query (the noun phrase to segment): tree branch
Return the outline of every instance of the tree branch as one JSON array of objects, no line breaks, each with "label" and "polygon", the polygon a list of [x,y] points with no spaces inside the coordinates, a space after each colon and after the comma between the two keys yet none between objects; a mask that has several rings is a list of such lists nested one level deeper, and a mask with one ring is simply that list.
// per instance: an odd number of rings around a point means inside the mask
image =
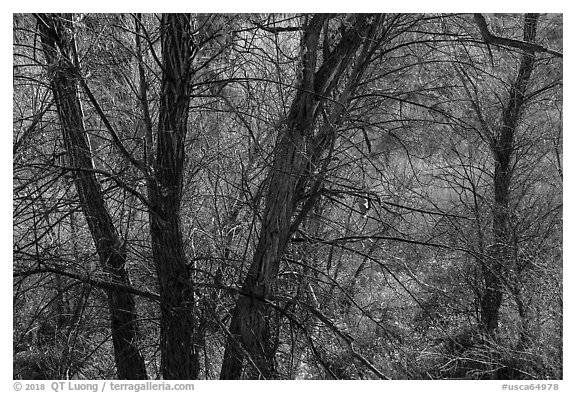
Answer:
[{"label": "tree branch", "polygon": [[253,24],[260,29],[265,31],[268,32],[276,34],[283,32],[291,32],[302,31],[305,29],[301,26],[292,26],[274,27],[270,27],[270,25],[266,25],[253,21],[252,22]]},{"label": "tree branch", "polygon": [[112,137],[114,144],[124,157],[128,159],[136,168],[140,169],[143,173],[148,174],[147,166],[141,161],[132,156],[132,155],[126,148],[121,141],[119,137],[91,91],[84,78],[80,75],[79,79],[82,87],[86,95],[101,119],[109,133]]},{"label": "tree branch", "polygon": [[31,270],[15,271],[13,273],[13,278],[20,277],[25,278],[33,275],[45,273],[51,273],[56,274],[77,280],[94,286],[100,288],[108,290],[120,290],[153,300],[158,301],[160,300],[160,296],[152,292],[145,291],[134,288],[132,286],[117,282],[110,281],[106,281],[99,279],[92,278],[87,274],[82,274],[65,271],[57,268],[45,266]]},{"label": "tree branch", "polygon": [[[137,197],[146,207],[150,207],[150,203],[146,197],[135,189],[127,184],[116,175],[110,172],[101,169],[93,168],[85,168],[68,166],[52,164],[52,167],[66,171],[80,171],[93,173],[103,175],[115,182],[119,187],[127,191],[131,194]],[[42,168],[44,165],[39,164],[32,164],[31,167],[37,167]]]},{"label": "tree branch", "polygon": [[487,44],[492,44],[516,48],[532,53],[548,53],[557,57],[563,58],[563,53],[550,49],[544,47],[538,44],[529,42],[496,36],[490,31],[485,18],[481,13],[474,13],[474,19],[480,30],[482,37]]}]

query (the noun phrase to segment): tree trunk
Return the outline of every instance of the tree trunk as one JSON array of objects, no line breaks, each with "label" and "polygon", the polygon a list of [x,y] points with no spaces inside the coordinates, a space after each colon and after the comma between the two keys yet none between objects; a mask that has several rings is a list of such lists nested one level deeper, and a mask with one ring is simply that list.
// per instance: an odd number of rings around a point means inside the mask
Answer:
[{"label": "tree trunk", "polygon": [[238,299],[230,327],[230,332],[236,340],[228,342],[221,372],[221,379],[237,379],[241,377],[243,356],[239,346],[240,341],[251,356],[255,368],[254,373],[259,372],[266,378],[274,377],[274,359],[270,356],[273,345],[270,339],[268,323],[268,311],[263,301],[268,293],[279,268],[279,260],[286,247],[290,234],[290,222],[294,212],[296,185],[304,163],[302,153],[302,140],[285,140],[290,137],[284,137],[279,144],[280,150],[277,155],[271,179],[261,234],[250,268],[242,288],[243,293],[249,294]]},{"label": "tree trunk", "polygon": [[[268,191],[260,236],[251,265],[242,287],[243,294],[238,300],[232,315],[230,331],[220,375],[220,379],[240,379],[243,373],[245,352],[249,355],[249,369],[246,377],[268,379],[276,377],[275,364],[275,346],[270,333],[271,315],[266,303],[279,270],[280,261],[291,235],[313,205],[305,202],[296,218],[297,208],[306,184],[310,184],[312,178],[310,174],[311,164],[317,162],[326,146],[313,132],[323,97],[328,96],[334,88],[370,29],[369,16],[358,16],[332,51],[327,51],[322,65],[316,70],[320,35],[329,15],[314,15],[305,28],[302,40],[302,76],[299,87],[277,144],[271,171]],[[332,137],[331,131],[322,137]],[[346,94],[350,93],[350,86],[346,87]]]},{"label": "tree trunk", "polygon": [[184,143],[187,131],[189,97],[190,68],[194,51],[192,39],[190,17],[183,14],[165,14],[162,18],[161,28],[162,64],[163,69],[159,116],[156,158],[154,165],[154,177],[149,182],[149,190],[150,208],[149,215],[153,252],[159,283],[159,288],[161,299],[161,348],[162,374],[165,379],[196,379],[199,371],[198,357],[194,345],[194,288],[187,265],[180,224],[180,210],[185,149]]},{"label": "tree trunk", "polygon": [[[509,274],[511,260],[514,254],[513,249],[514,245],[511,227],[512,215],[509,209],[510,193],[510,184],[513,173],[513,167],[512,163],[515,136],[523,108],[526,102],[526,94],[529,80],[533,70],[535,59],[534,53],[524,52],[516,79],[510,90],[508,104],[503,113],[502,124],[499,134],[495,136],[492,146],[495,163],[493,178],[494,186],[493,232],[494,242],[490,255],[490,260],[484,267],[484,279],[485,289],[481,302],[481,320],[484,330],[492,335],[498,327],[499,310],[502,303],[503,293]],[[538,14],[526,14],[524,26],[524,42],[535,42]]]},{"label": "tree trunk", "polygon": [[[38,24],[51,78],[50,83],[57,107],[63,133],[64,142],[70,161],[70,166],[79,169],[74,171],[74,180],[81,206],[96,246],[100,262],[104,271],[109,274],[113,281],[125,286],[130,285],[125,265],[126,254],[104,200],[101,186],[95,175],[91,150],[84,126],[82,110],[77,91],[78,70],[75,64],[75,43],[71,15],[38,15]],[[111,328],[118,379],[146,379],[146,371],[144,361],[136,344],[138,337],[137,315],[132,295],[121,289],[109,289],[107,293],[111,320]]]}]

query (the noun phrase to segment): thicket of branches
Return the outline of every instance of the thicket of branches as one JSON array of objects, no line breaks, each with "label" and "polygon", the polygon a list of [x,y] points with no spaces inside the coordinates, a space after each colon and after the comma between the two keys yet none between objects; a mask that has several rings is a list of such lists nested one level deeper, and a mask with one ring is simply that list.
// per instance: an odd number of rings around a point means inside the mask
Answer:
[{"label": "thicket of branches", "polygon": [[14,378],[32,379],[218,379],[560,379],[562,371],[562,16],[542,14],[357,14],[226,14],[14,14],[13,225]]}]

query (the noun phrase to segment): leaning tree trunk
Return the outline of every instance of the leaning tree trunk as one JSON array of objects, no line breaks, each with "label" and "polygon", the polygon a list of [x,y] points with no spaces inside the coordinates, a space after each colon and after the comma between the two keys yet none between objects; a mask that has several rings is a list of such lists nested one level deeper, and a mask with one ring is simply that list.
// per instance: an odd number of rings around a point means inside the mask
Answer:
[{"label": "leaning tree trunk", "polygon": [[299,201],[303,198],[304,184],[310,185],[312,178],[310,165],[318,160],[327,145],[325,140],[334,137],[329,132],[314,134],[315,123],[323,103],[322,98],[330,95],[347,66],[352,63],[354,55],[372,27],[369,15],[357,16],[351,27],[344,32],[340,41],[331,52],[327,53],[320,67],[316,68],[320,35],[329,15],[314,15],[305,28],[302,40],[302,76],[296,96],[293,101],[276,147],[273,163],[269,177],[269,183],[260,237],[248,272],[242,287],[241,295],[232,314],[229,339],[227,343],[220,375],[221,379],[241,379],[244,369],[244,361],[248,360],[248,378],[276,378],[275,363],[275,347],[270,330],[271,317],[267,301],[279,270],[280,261],[292,234],[313,204],[305,202],[296,216]]},{"label": "leaning tree trunk", "polygon": [[[48,64],[47,68],[50,76],[50,85],[55,99],[63,134],[63,138],[66,149],[74,175],[74,183],[80,200],[80,204],[87,222],[97,250],[102,268],[122,288],[130,285],[125,265],[126,253],[105,202],[100,184],[95,175],[91,150],[86,133],[81,105],[78,96],[78,70],[75,64],[75,43],[71,15],[38,15],[38,24],[44,51]],[[146,371],[144,361],[137,346],[138,335],[137,316],[133,296],[123,289],[109,289],[107,293],[111,320],[111,328],[118,379],[146,379]]]},{"label": "leaning tree trunk", "polygon": [[150,207],[149,216],[154,260],[158,277],[161,302],[161,366],[163,379],[196,379],[199,371],[198,356],[194,348],[194,290],[187,264],[180,224],[180,209],[183,179],[183,169],[185,157],[185,141],[187,130],[190,79],[192,58],[195,52],[192,37],[190,16],[182,14],[164,14],[161,21],[162,75],[156,157],[154,164],[154,174],[149,183],[149,193]]},{"label": "leaning tree trunk", "polygon": [[[520,118],[526,102],[526,94],[530,77],[534,68],[535,54],[525,51],[522,56],[520,65],[516,79],[509,92],[509,100],[502,117],[502,125],[491,146],[495,161],[495,165],[493,177],[494,190],[493,231],[494,242],[490,255],[490,260],[484,267],[484,279],[485,289],[481,302],[481,320],[484,330],[492,335],[498,327],[499,311],[502,302],[506,281],[509,276],[510,265],[514,254],[514,243],[511,225],[512,217],[509,207],[510,197],[510,184],[513,173],[512,157],[513,158],[515,138]],[[526,14],[524,28],[524,42],[534,42],[536,35],[538,14]]]}]

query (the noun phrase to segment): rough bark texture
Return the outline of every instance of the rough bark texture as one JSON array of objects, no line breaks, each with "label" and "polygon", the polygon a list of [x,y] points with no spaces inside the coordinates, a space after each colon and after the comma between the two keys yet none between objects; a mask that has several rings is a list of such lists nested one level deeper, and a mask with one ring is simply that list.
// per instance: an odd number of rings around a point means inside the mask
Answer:
[{"label": "rough bark texture", "polygon": [[[493,232],[494,242],[490,255],[490,262],[484,266],[484,275],[485,291],[481,300],[482,325],[486,332],[493,334],[498,327],[499,311],[502,301],[504,288],[514,251],[513,235],[511,226],[512,216],[509,208],[510,196],[510,183],[513,173],[513,168],[511,164],[513,157],[515,136],[526,99],[528,83],[534,67],[535,55],[530,52],[524,52],[516,79],[509,92],[509,100],[502,117],[502,126],[499,133],[495,138],[492,146],[495,162],[493,178],[494,188]],[[534,14],[526,14],[524,28],[524,41],[531,42],[535,41],[538,15]]]},{"label": "rough bark texture", "polygon": [[[294,217],[308,179],[312,157],[321,155],[318,149],[326,145],[314,140],[314,128],[323,98],[330,94],[361,44],[370,27],[369,16],[358,16],[351,27],[344,32],[340,41],[324,60],[317,70],[317,56],[321,32],[329,15],[315,15],[306,26],[302,40],[302,77],[288,116],[276,147],[273,164],[269,177],[269,184],[260,236],[251,264],[241,291],[248,295],[240,297],[233,312],[230,328],[230,335],[225,352],[220,379],[240,379],[243,373],[245,353],[249,356],[246,378],[275,378],[275,345],[270,334],[271,314],[264,301],[269,296],[278,272],[280,261],[291,235],[296,228]],[[300,210],[300,217],[307,212]],[[313,206],[307,205],[303,209],[308,209]]]},{"label": "rough bark texture", "polygon": [[[96,246],[102,268],[116,282],[125,286],[130,285],[125,266],[126,254],[104,200],[101,186],[93,171],[92,154],[84,126],[82,109],[78,96],[78,71],[74,64],[75,60],[75,47],[71,15],[38,15],[38,25],[50,75],[50,85],[53,92],[61,124],[65,146],[70,160],[70,167],[82,169],[74,171],[74,180],[83,212]],[[111,328],[118,379],[146,379],[146,371],[144,361],[136,344],[138,336],[137,316],[132,295],[120,289],[111,289],[107,291],[111,321]]]},{"label": "rough bark texture", "polygon": [[182,187],[182,176],[185,157],[185,150],[184,146],[187,130],[189,95],[190,67],[194,51],[191,35],[190,17],[183,14],[165,14],[162,18],[162,26],[161,37],[163,70],[158,129],[157,147],[153,179],[149,180],[150,224],[154,259],[158,276],[161,301],[161,343],[160,343],[163,379],[196,379],[198,375],[198,357],[194,347],[194,303],[193,284],[190,279],[180,225],[180,210]]}]

